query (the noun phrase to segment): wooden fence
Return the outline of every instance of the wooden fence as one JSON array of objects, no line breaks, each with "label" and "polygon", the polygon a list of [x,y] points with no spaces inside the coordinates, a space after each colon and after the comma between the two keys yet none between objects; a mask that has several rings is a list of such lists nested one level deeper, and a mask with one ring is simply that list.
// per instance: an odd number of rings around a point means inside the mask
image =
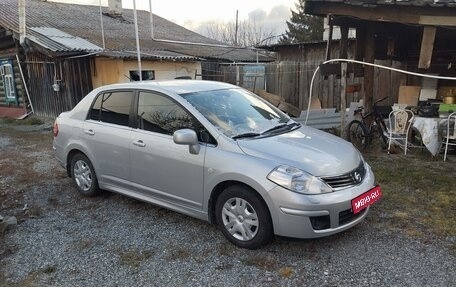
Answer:
[{"label": "wooden fence", "polygon": [[[266,64],[266,86],[268,92],[282,96],[288,102],[296,106],[302,110],[306,110],[308,105],[311,80],[315,70],[321,62],[295,62],[286,61],[282,62]],[[389,100],[384,102],[384,105],[391,105],[397,101],[400,83],[405,84],[406,80],[406,75],[380,68],[374,68],[374,92],[373,97],[374,101],[381,98],[388,96]],[[339,76],[335,75],[323,76],[321,72],[317,72],[313,85],[312,97],[320,100],[323,108],[340,108],[341,86],[341,81]],[[347,93],[346,98],[346,103],[357,102],[364,97],[362,87],[359,92]],[[362,86],[363,82],[363,77],[355,77],[353,73],[349,73],[347,79],[347,85],[358,84]],[[377,61],[374,63],[386,66],[399,68],[403,68],[400,62],[384,61]]]}]

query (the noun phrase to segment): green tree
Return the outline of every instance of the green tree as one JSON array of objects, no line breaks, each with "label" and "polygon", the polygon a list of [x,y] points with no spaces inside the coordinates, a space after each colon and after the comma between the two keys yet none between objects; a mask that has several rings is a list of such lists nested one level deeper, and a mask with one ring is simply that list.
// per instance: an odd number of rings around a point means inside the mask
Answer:
[{"label": "green tree", "polygon": [[300,43],[312,41],[317,41],[322,40],[324,28],[323,27],[323,17],[316,16],[305,14],[304,8],[305,4],[305,0],[298,0],[298,2],[295,6],[296,11],[291,10],[292,15],[289,21],[286,22],[288,28],[286,32],[279,41],[279,43],[286,44]]}]

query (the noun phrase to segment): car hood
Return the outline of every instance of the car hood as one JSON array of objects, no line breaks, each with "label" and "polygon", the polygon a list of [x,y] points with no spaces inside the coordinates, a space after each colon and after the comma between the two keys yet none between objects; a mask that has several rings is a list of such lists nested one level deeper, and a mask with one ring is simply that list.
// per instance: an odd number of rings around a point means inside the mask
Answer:
[{"label": "car hood", "polygon": [[278,165],[283,164],[287,164],[301,169],[315,176],[331,176],[343,174],[353,170],[358,167],[361,160],[361,154],[354,148],[352,144],[338,137],[316,129],[304,126],[296,130],[274,136],[262,138],[237,140],[237,142],[242,151],[249,155],[276,161]]}]

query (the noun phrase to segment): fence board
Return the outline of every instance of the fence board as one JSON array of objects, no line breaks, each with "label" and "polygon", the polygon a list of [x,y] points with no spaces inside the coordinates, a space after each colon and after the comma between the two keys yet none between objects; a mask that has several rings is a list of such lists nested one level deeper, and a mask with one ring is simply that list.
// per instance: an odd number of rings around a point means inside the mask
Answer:
[{"label": "fence board", "polygon": [[[38,53],[28,53],[27,58],[25,63],[28,76],[28,83],[30,96],[36,115],[53,118],[62,112],[72,109],[84,96],[90,92],[93,88],[91,78],[90,60],[86,58],[70,59],[60,59],[50,58]],[[57,82],[59,85],[59,91],[54,91],[53,84]]]},{"label": "fence board", "polygon": [[[266,64],[266,86],[268,92],[284,97],[286,101],[295,105],[302,110],[307,109],[309,98],[309,92],[312,76],[315,70],[318,65],[317,61],[312,60],[309,62],[302,62],[285,61]],[[379,68],[375,68],[375,73],[374,100],[379,99],[385,96],[390,96],[389,101],[385,101],[382,105],[391,105],[397,101],[399,87],[407,78],[404,74]],[[318,72],[313,83],[314,87],[312,96],[320,99],[323,108],[340,108],[340,78],[334,75],[331,75],[325,78]],[[346,102],[357,102],[363,98],[363,88],[359,92],[347,93]],[[349,84],[363,84],[363,78],[350,72],[348,79]],[[387,60],[385,61],[376,61],[376,63],[397,68],[404,68],[400,62]]]}]

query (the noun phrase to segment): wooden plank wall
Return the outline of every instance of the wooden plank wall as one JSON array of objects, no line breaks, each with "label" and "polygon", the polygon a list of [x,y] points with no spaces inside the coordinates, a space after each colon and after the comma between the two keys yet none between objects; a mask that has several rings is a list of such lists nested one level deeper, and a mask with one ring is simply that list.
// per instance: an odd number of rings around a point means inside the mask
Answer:
[{"label": "wooden plank wall", "polygon": [[[284,98],[286,102],[290,103],[302,110],[306,110],[308,105],[311,80],[315,69],[324,61],[326,49],[326,45],[319,43],[314,44],[305,44],[297,46],[288,47],[279,52],[279,61],[266,64],[266,88],[267,92],[275,94]],[[415,77],[408,77],[401,73],[378,68],[374,68],[374,95],[373,102],[386,96],[390,96],[388,100],[383,102],[382,105],[391,105],[397,102],[399,87],[402,84],[409,84],[415,81]],[[312,96],[320,99],[323,108],[340,108],[340,77],[335,75],[323,76],[319,71],[314,79]],[[235,79],[236,71],[234,66],[222,66],[218,68],[222,76],[219,80],[236,84]],[[375,60],[376,64],[407,70],[407,65],[402,63],[390,60]],[[357,102],[364,97],[362,86],[361,91],[353,93],[347,93],[346,98],[347,106],[352,102]],[[363,78],[356,76],[352,73],[348,73],[347,85],[359,84],[363,85]],[[353,59],[355,51],[355,42],[350,40],[347,53],[349,59]],[[330,52],[331,59],[339,58],[339,45],[333,45]],[[353,69],[353,64],[348,63],[348,69]],[[242,66],[239,72],[242,73]]]},{"label": "wooden plank wall", "polygon": [[[29,89],[31,100],[35,110],[36,115],[53,118],[59,115],[61,112],[70,110],[88,93],[92,90],[92,85],[90,63],[90,59],[86,58],[68,59],[58,59],[47,57],[38,53],[29,53],[27,56],[26,66],[29,77]],[[60,87],[59,91],[55,91],[53,87],[56,79]]]},{"label": "wooden plank wall", "polygon": [[[267,85],[267,92],[275,94],[284,97],[287,102],[291,103],[302,110],[306,110],[308,105],[311,80],[314,72],[319,63],[315,61],[311,62],[303,62],[283,61],[281,62],[266,64]],[[389,99],[382,104],[385,105],[391,105],[397,102],[399,88],[400,84],[406,83],[406,75],[380,68],[374,68],[374,101],[389,95]],[[321,102],[323,108],[340,108],[340,79],[337,75],[322,76],[320,72],[317,72],[313,85],[312,97],[318,97]],[[351,93],[347,93],[346,98],[346,103],[357,102],[363,98],[362,88],[360,92]],[[363,84],[363,77],[355,77],[353,73],[349,73],[347,80],[347,85],[359,84]],[[383,61],[376,60],[375,63],[386,66],[398,68],[404,68],[401,63],[387,60]]]}]

